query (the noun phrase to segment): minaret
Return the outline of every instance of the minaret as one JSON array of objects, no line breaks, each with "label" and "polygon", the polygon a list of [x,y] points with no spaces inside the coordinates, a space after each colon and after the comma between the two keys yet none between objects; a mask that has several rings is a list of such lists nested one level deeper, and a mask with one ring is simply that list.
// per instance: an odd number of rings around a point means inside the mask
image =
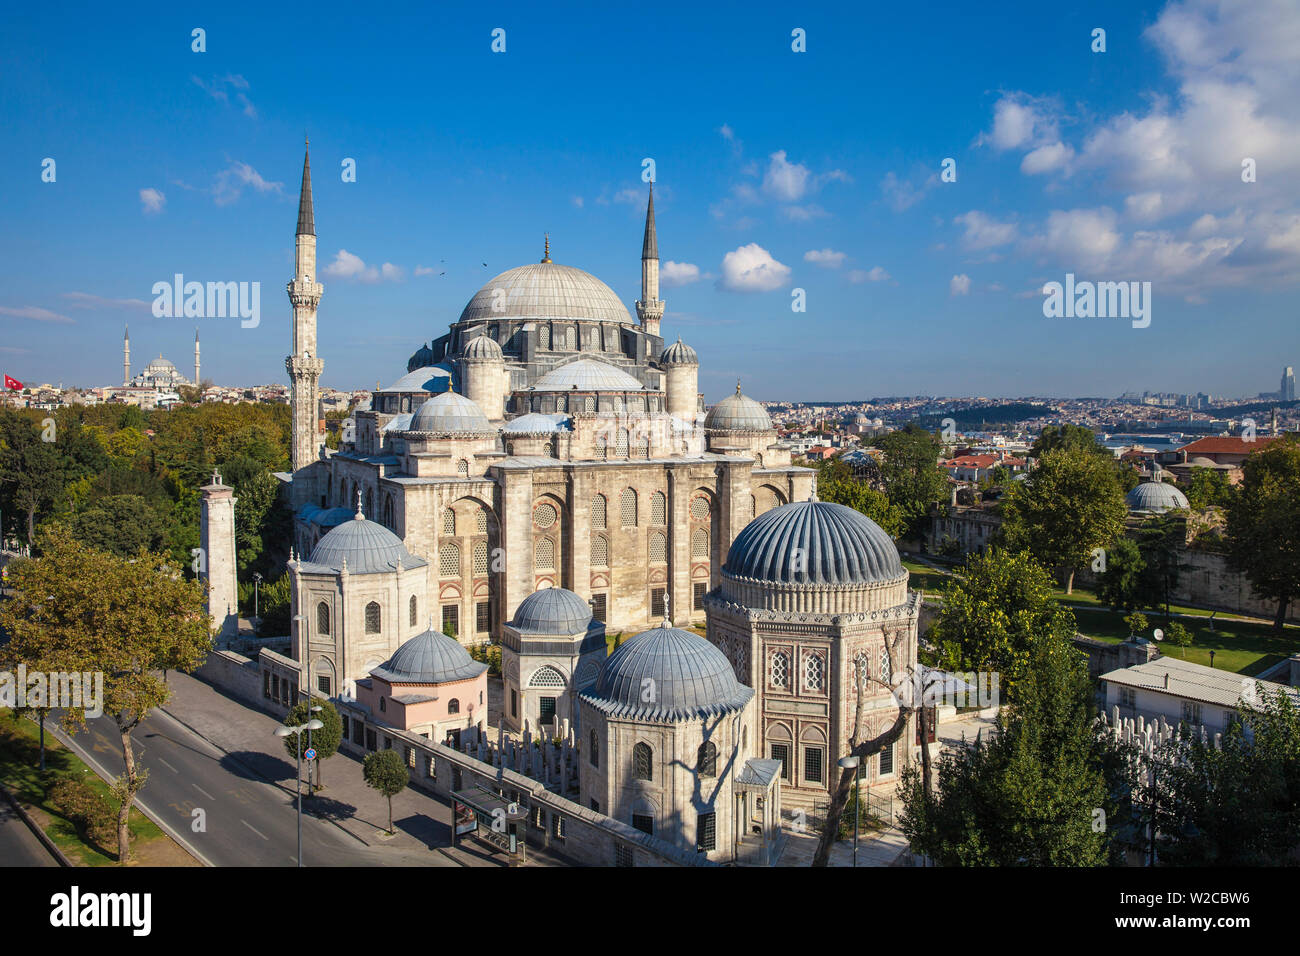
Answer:
[{"label": "minaret", "polygon": [[196,326],[196,334],[194,350],[194,384],[197,388],[201,383],[200,372],[200,354],[199,331]]},{"label": "minaret", "polygon": [[206,609],[211,616],[213,631],[224,639],[238,636],[238,591],[236,575],[235,515],[234,511],[237,500],[233,495],[233,488],[224,484],[219,473],[214,471],[211,482],[200,488],[200,577],[206,585]]},{"label": "minaret", "polygon": [[659,263],[653,199],[653,184],[651,182],[647,211],[642,254],[642,297],[636,304],[637,313],[645,332],[658,337],[661,320],[665,309],[665,303],[658,298],[659,290]]},{"label": "minaret", "polygon": [[305,153],[296,238],[296,277],[287,284],[288,295],[293,307],[293,351],[285,363],[291,382],[292,438],[292,468],[295,473],[318,459],[320,444],[318,436],[318,383],[324,364],[317,356],[316,311],[324,289],[316,280],[316,240],[311,186],[308,142],[308,149]]},{"label": "minaret", "polygon": [[130,358],[129,335],[129,324],[124,327],[124,368],[123,387],[128,387],[130,384]]}]

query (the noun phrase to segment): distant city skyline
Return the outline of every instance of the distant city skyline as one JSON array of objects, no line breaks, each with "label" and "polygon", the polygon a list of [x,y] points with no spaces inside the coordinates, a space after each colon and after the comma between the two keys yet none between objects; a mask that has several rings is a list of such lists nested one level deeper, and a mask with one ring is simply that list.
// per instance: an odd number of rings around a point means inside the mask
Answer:
[{"label": "distant city skyline", "polygon": [[[743,381],[746,393],[763,400],[902,394],[1070,397],[1146,390],[1251,397],[1276,387],[1279,366],[1300,364],[1294,297],[1300,275],[1300,106],[1290,94],[1300,75],[1289,39],[1300,29],[1300,10],[1285,2],[1222,9],[1210,0],[1098,4],[1083,14],[1018,3],[1014,17],[989,18],[974,10],[885,9],[824,11],[755,3],[744,17],[684,4],[601,12],[584,20],[533,7],[374,14],[365,30],[321,5],[306,34],[299,13],[241,6],[128,22],[108,8],[67,20],[48,7],[18,8],[0,42],[12,90],[4,111],[11,143],[0,159],[8,194],[0,209],[0,368],[20,380],[112,385],[123,322],[132,323],[140,356],[162,354],[183,367],[198,323],[207,378],[233,387],[285,382],[291,311],[282,289],[292,274],[295,197],[304,130],[312,136],[323,301],[319,318],[322,387],[368,388],[397,379],[418,346],[443,333],[482,284],[505,269],[539,259],[547,231],[555,260],[596,274],[631,308],[638,290],[644,159],[654,160],[668,341],[681,335],[704,359],[700,388],[712,403]],[[1070,274],[1093,281],[1152,282],[1151,326],[1136,329],[1124,318],[1044,318],[1042,286]],[[200,281],[260,284],[260,320],[154,318],[152,287],[178,273]],[[506,53],[490,52],[493,28],[507,30]],[[791,51],[792,29],[806,31],[807,53]],[[191,50],[192,28],[205,29],[206,52]],[[1106,29],[1106,52],[1092,52],[1094,28]],[[41,181],[46,158],[54,160],[54,182]],[[790,311],[801,288],[807,311]],[[254,8],[261,30],[244,28]]]}]

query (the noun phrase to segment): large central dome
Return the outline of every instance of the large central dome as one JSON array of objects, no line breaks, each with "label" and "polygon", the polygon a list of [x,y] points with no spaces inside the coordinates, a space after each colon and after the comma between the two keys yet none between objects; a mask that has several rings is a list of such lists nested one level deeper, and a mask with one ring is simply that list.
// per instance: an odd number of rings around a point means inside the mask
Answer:
[{"label": "large central dome", "polygon": [[517,267],[506,271],[484,284],[467,305],[460,316],[459,322],[493,322],[511,319],[566,319],[633,324],[631,316],[617,295],[605,283],[583,270],[550,262],[543,262]]}]

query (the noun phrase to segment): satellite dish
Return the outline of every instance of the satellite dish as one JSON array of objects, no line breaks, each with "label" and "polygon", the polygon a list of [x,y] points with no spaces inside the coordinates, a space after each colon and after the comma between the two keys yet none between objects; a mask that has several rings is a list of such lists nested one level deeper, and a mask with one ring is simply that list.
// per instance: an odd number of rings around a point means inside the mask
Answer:
[{"label": "satellite dish", "polygon": [[1158,642],[1163,640],[1164,634],[1163,630],[1159,628],[1156,628],[1153,633],[1154,640]]}]

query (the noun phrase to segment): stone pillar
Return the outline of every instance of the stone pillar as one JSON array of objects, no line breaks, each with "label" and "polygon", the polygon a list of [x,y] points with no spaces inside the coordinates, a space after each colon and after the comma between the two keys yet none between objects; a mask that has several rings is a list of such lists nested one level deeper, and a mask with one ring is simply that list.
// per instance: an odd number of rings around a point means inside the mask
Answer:
[{"label": "stone pillar", "polygon": [[238,590],[237,592],[234,507],[237,500],[233,495],[233,488],[223,484],[220,475],[214,471],[211,482],[201,488],[200,548],[200,576],[207,588],[207,611],[213,620],[214,633],[224,640],[238,635]]},{"label": "stone pillar", "polygon": [[505,551],[505,571],[498,576],[501,622],[511,620],[520,602],[534,591],[532,523],[532,507],[533,489],[531,473],[512,469],[502,471],[500,519],[501,524],[500,545]]},{"label": "stone pillar", "polygon": [[669,536],[669,562],[667,590],[670,599],[669,618],[671,623],[688,623],[691,615],[690,546],[689,500],[693,485],[691,478],[682,468],[672,467],[668,471],[667,529]]}]

